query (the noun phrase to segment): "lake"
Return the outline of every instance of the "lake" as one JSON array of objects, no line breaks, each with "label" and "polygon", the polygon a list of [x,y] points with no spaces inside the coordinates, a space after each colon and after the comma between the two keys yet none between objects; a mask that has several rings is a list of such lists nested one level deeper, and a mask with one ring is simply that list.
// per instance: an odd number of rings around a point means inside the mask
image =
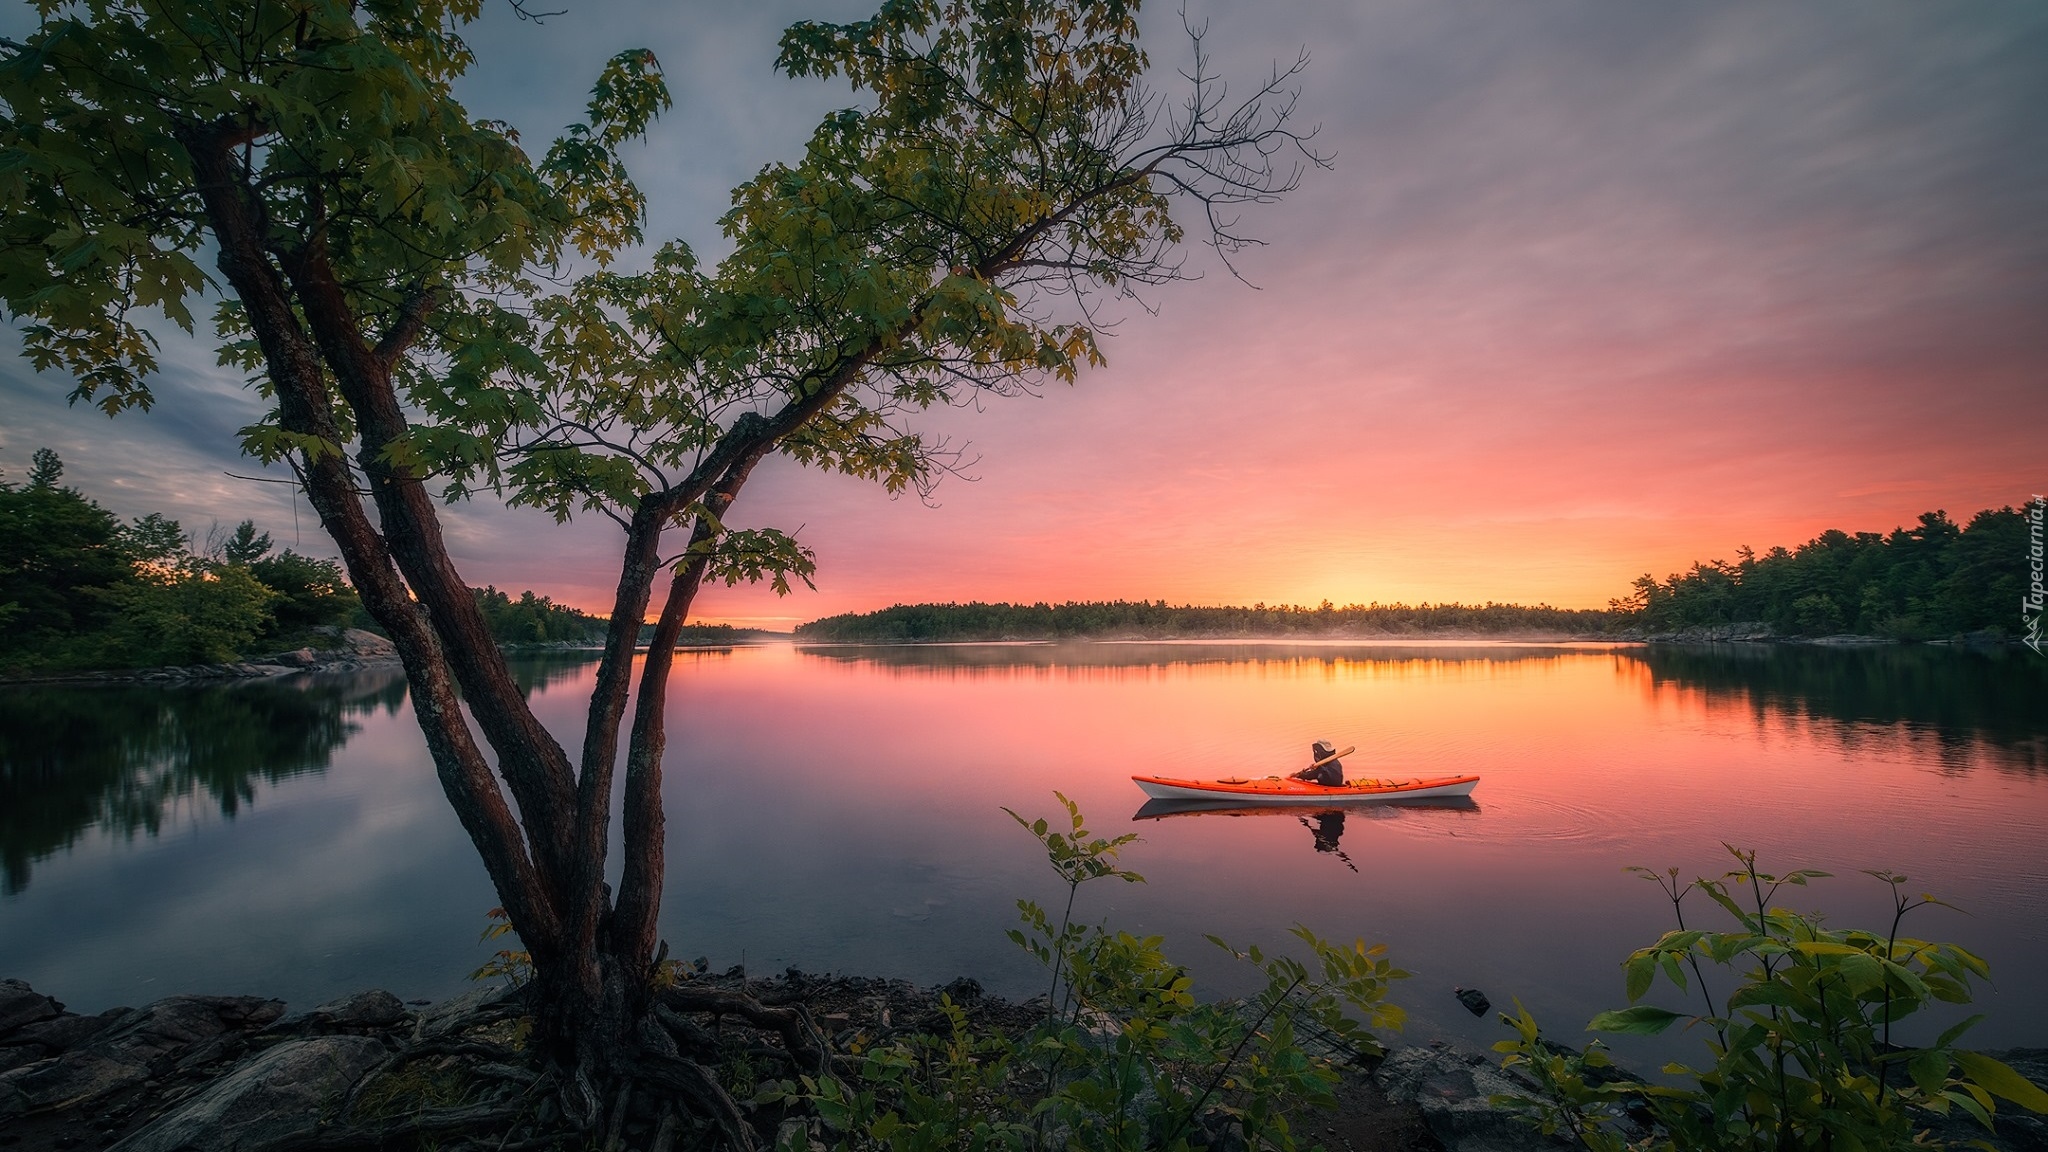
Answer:
[{"label": "lake", "polygon": [[[1891,868],[1958,907],[1914,912],[1905,933],[1966,944],[1992,964],[1979,1047],[2048,1042],[2048,662],[2020,649],[1299,643],[802,647],[775,645],[678,654],[666,781],[669,874],[662,929],[675,955],[767,974],[793,966],[940,983],[966,973],[1019,998],[1042,990],[1044,976],[1003,936],[1021,896],[1050,904],[1062,896],[1035,843],[1002,809],[1051,816],[1063,791],[1103,834],[1140,833],[1124,860],[1150,883],[1085,886],[1076,914],[1165,939],[1212,995],[1246,990],[1246,977],[1201,935],[1280,945],[1297,922],[1331,938],[1381,941],[1414,977],[1397,987],[1415,1035],[1497,1040],[1499,1025],[1464,1014],[1449,989],[1477,986],[1504,1009],[1517,996],[1563,1039],[1599,1010],[1623,1005],[1619,960],[1669,927],[1670,906],[1629,864],[1717,875],[1731,865],[1722,842],[1758,850],[1766,871],[1813,867],[1836,874],[1783,901],[1845,925],[1884,927],[1888,891],[1858,870]],[[0,976],[23,978],[82,1012],[183,992],[271,994],[301,1007],[372,985],[409,997],[447,997],[500,945],[478,942],[494,894],[436,784],[396,669],[218,686],[0,687]],[[1360,748],[1345,761],[1352,775],[1482,775],[1471,804],[1362,806],[1338,820],[1283,813],[1133,819],[1143,801],[1131,773],[1207,776],[1293,771],[1319,736]],[[540,717],[557,733],[578,733],[595,665],[576,657],[519,660]],[[1693,897],[1693,927],[1712,918]]]}]

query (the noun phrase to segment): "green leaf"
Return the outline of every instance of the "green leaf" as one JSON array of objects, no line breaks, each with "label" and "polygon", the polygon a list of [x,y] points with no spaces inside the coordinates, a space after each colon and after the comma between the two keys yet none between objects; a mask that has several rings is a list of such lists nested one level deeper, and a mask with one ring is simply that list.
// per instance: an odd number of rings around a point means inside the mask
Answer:
[{"label": "green leaf", "polygon": [[1659,1034],[1668,1029],[1673,1022],[1689,1018],[1684,1014],[1646,1005],[1639,1005],[1625,1009],[1599,1013],[1589,1023],[1586,1030],[1627,1034],[1648,1035]]},{"label": "green leaf", "polygon": [[1656,956],[1646,952],[1639,952],[1625,961],[1625,994],[1628,1001],[1632,1004],[1646,994],[1655,978]]},{"label": "green leaf", "polygon": [[1934,1047],[1944,1049],[1948,1048],[1967,1031],[1986,1018],[1983,1013],[1973,1015],[1944,1031],[1937,1040]]},{"label": "green leaf", "polygon": [[1995,1095],[2038,1113],[2048,1113],[2048,1093],[2002,1062],[1980,1053],[1956,1050],[1952,1055],[1970,1080]]}]

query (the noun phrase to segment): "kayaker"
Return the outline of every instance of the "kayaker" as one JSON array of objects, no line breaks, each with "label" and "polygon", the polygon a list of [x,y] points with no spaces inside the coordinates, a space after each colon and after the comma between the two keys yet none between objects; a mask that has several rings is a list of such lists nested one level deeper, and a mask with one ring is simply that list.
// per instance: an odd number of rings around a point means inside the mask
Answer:
[{"label": "kayaker", "polygon": [[1312,746],[1312,766],[1292,775],[1293,778],[1328,786],[1341,786],[1344,782],[1341,761],[1337,759],[1335,745],[1326,740],[1317,740]]}]

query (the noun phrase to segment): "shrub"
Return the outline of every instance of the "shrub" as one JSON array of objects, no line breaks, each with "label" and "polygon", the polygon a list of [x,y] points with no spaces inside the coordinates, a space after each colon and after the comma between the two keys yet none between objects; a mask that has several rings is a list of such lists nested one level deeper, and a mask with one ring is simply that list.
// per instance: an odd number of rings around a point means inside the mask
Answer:
[{"label": "shrub", "polygon": [[1074,924],[1071,913],[1079,886],[1092,879],[1143,880],[1116,862],[1134,836],[1095,837],[1072,802],[1060,795],[1067,817],[1064,828],[1010,814],[1045,846],[1049,862],[1068,886],[1066,909],[1057,921],[1031,900],[1018,902],[1024,927],[1009,934],[1047,968],[1051,978],[1044,1021],[1020,1037],[976,1033],[959,1007],[943,999],[947,1030],[868,1048],[852,1086],[830,1078],[771,1083],[756,1099],[764,1103],[802,1099],[815,1106],[842,1149],[1073,1149],[1082,1152],[1188,1148],[1222,1142],[1233,1129],[1250,1149],[1294,1149],[1288,1116],[1304,1105],[1329,1107],[1337,1074],[1328,1059],[1308,1053],[1300,1039],[1309,1030],[1356,1051],[1378,1053],[1382,1047],[1366,1026],[1399,1028],[1403,1013],[1385,1000],[1389,984],[1408,975],[1392,966],[1380,946],[1330,944],[1303,927],[1294,930],[1313,958],[1308,962],[1211,941],[1261,971],[1266,986],[1244,1003],[1200,1003],[1192,994],[1192,978],[1162,952],[1162,939]]},{"label": "shrub", "polygon": [[[1524,1069],[1541,1087],[1537,1095],[1498,1097],[1494,1103],[1521,1110],[1545,1133],[1567,1133],[1595,1152],[1909,1149],[1928,1117],[1960,1109],[1990,1129],[1997,1099],[2048,1112],[2048,1094],[1997,1060],[1955,1046],[1980,1015],[1957,1023],[1924,1048],[1893,1044],[1893,1025],[1938,1003],[1968,1004],[1972,980],[1989,977],[1985,962],[1961,946],[1899,936],[1905,915],[1940,900],[1925,894],[1909,898],[1902,874],[1870,872],[1892,890],[1894,913],[1887,932],[1825,929],[1819,917],[1775,906],[1777,891],[1828,875],[1807,869],[1774,876],[1757,871],[1754,853],[1729,847],[1740,866],[1718,878],[1680,884],[1677,870],[1631,869],[1657,882],[1673,907],[1679,926],[1625,961],[1627,1008],[1596,1015],[1587,1030],[1621,1034],[1657,1034],[1682,1021],[1710,1033],[1708,1066],[1667,1065],[1676,1085],[1652,1085],[1610,1075],[1611,1061],[1596,1040],[1578,1053],[1542,1040],[1537,1023],[1525,1009],[1501,1017],[1518,1035],[1497,1045],[1507,1067]],[[1733,931],[1687,929],[1683,901],[1697,890],[1734,920]],[[1639,1003],[1660,977],[1702,1005],[1698,1015]],[[1702,961],[1732,974],[1724,1000],[1711,995]]]}]

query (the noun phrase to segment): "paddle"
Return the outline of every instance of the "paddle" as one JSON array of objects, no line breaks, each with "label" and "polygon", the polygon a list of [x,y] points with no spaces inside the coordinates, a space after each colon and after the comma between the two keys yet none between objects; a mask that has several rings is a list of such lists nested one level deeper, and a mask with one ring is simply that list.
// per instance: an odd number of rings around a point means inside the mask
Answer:
[{"label": "paddle", "polygon": [[[1355,746],[1347,746],[1346,748],[1334,753],[1330,756],[1316,761],[1307,769],[1302,770],[1302,772],[1312,771],[1330,762],[1351,754],[1356,750]],[[1290,779],[1299,777],[1300,773],[1289,775]],[[1280,776],[1270,776],[1266,779],[1280,779]]]}]

